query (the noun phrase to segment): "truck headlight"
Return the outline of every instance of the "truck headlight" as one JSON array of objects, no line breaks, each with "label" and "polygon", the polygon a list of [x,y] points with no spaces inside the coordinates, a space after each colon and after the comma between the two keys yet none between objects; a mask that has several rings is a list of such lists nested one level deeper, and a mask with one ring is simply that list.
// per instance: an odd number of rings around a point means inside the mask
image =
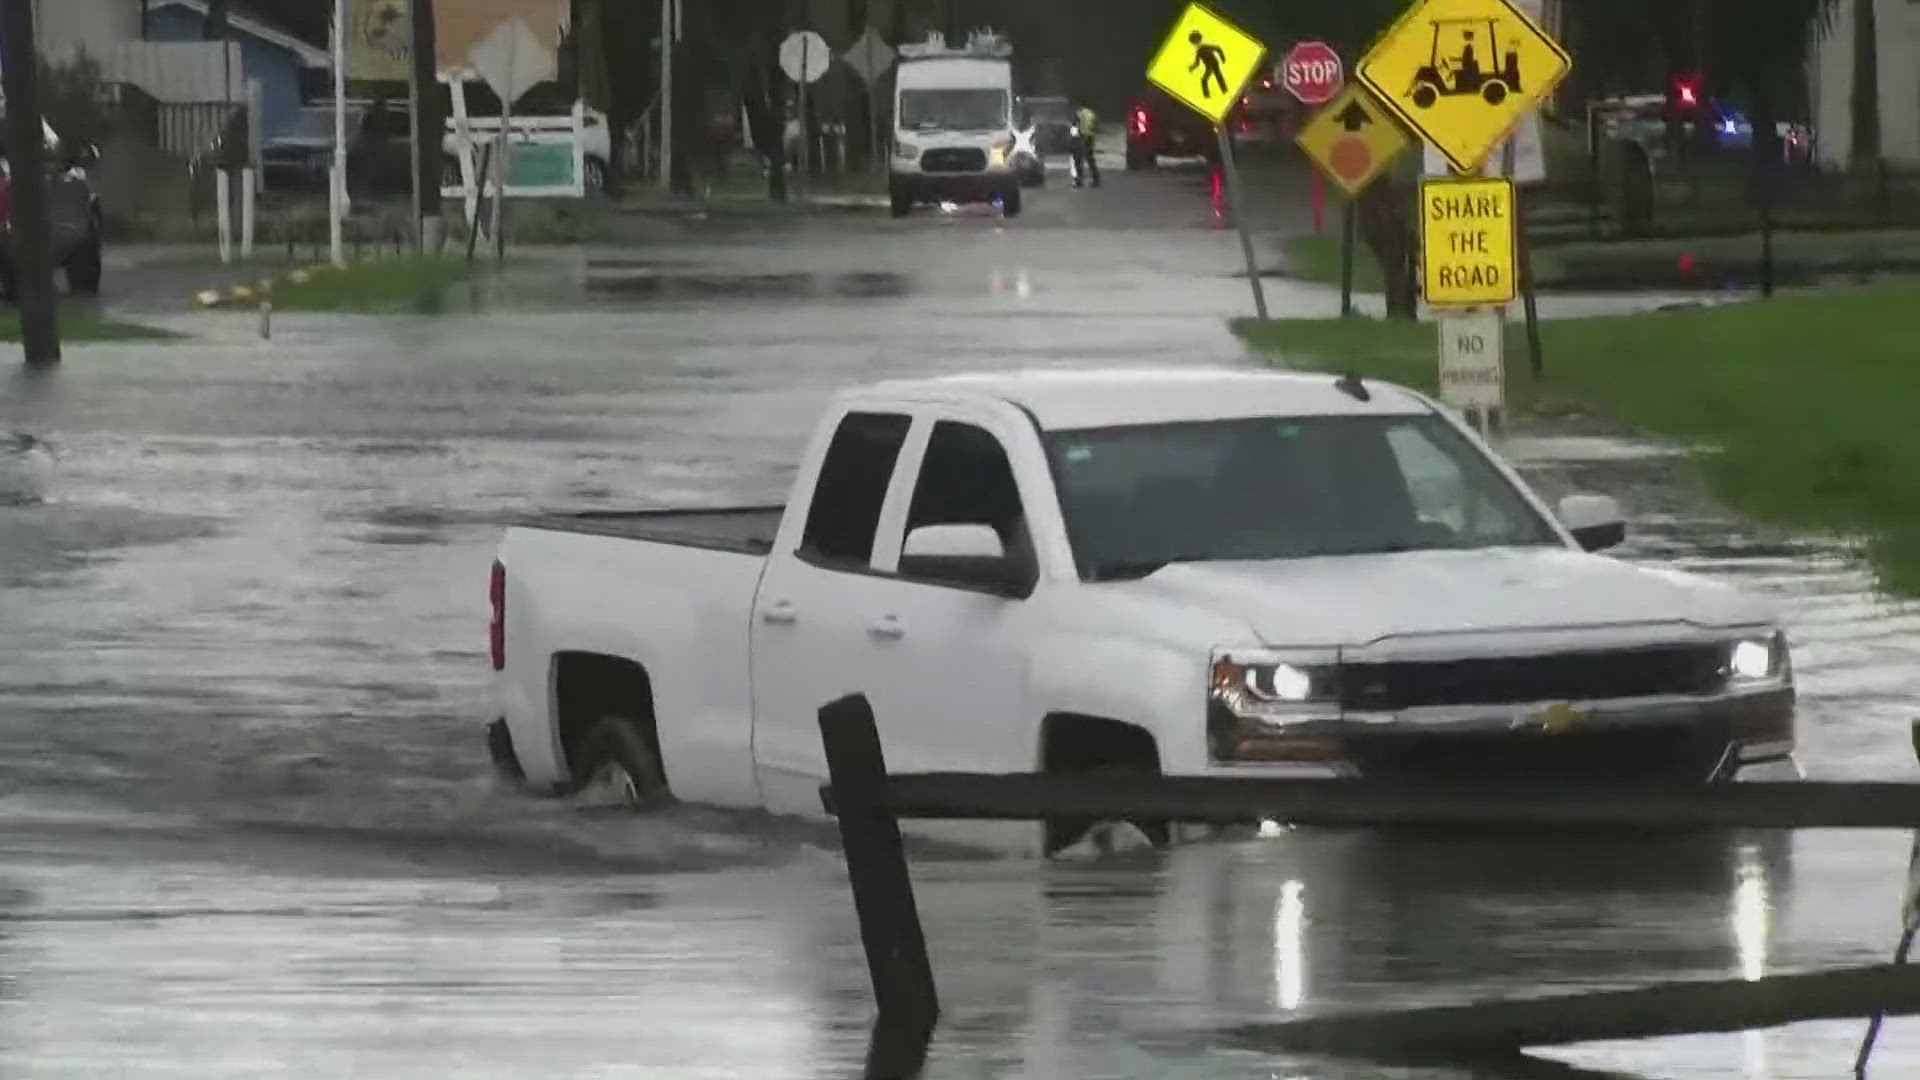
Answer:
[{"label": "truck headlight", "polygon": [[1262,650],[1220,650],[1213,654],[1209,677],[1208,738],[1211,759],[1220,764],[1288,764],[1339,765],[1346,757],[1337,729],[1341,718],[1337,654],[1279,653]]},{"label": "truck headlight", "polygon": [[1739,640],[1729,645],[1726,663],[1726,670],[1729,686],[1733,688],[1750,688],[1781,683],[1790,675],[1790,660],[1788,646],[1784,632],[1777,631],[1769,636]]},{"label": "truck headlight", "polygon": [[1300,719],[1335,719],[1339,716],[1338,667],[1329,657],[1296,656],[1262,652],[1216,652],[1211,668],[1210,697],[1236,716],[1285,722]]}]

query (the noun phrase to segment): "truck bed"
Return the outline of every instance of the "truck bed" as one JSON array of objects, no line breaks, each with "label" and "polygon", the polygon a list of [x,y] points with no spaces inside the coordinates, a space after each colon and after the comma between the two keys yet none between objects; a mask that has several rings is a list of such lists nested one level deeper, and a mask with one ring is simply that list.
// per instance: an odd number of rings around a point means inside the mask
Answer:
[{"label": "truck bed", "polygon": [[764,556],[769,555],[785,509],[777,505],[719,509],[627,511],[591,511],[530,517],[514,523],[519,527],[561,532],[580,533]]}]

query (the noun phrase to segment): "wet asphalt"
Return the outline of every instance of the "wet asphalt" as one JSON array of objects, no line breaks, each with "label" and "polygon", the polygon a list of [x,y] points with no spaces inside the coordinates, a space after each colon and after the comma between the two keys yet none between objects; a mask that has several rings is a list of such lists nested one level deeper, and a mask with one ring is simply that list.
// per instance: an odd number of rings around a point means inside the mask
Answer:
[{"label": "wet asphalt", "polygon": [[[0,1074],[39,1077],[843,1077],[858,1070],[872,1010],[843,867],[830,838],[807,826],[692,809],[655,816],[590,814],[503,788],[484,755],[486,572],[502,518],[533,509],[698,505],[781,498],[818,406],[835,387],[882,376],[1027,365],[1246,362],[1223,321],[1250,308],[1233,235],[1216,227],[1200,178],[1113,172],[1097,193],[1045,188],[1023,216],[835,214],[775,221],[649,220],[646,244],[533,254],[440,317],[279,316],[267,342],[250,315],[171,314],[134,272],[120,303],[189,336],[180,342],[74,347],[56,374],[0,376]],[[1222,1050],[1208,1033],[1237,1023],[1331,1010],[1801,970],[1884,958],[1896,933],[1906,837],[1843,832],[1637,841],[1555,838],[1469,840],[1322,832],[1193,847],[1145,861],[1052,864],[925,859],[915,869],[945,1010],[929,1077],[1331,1077],[1509,1075],[1465,1068],[1413,1071]],[[1803,695],[1804,764],[1815,777],[1910,778],[1915,612],[1881,600],[1843,548],[1753,533],[1712,507],[1675,455],[1601,430],[1516,431],[1504,447],[1550,495],[1579,488],[1619,494],[1636,517],[1625,557],[1736,580],[1786,605]],[[1583,1067],[1663,1077],[1824,1078],[1845,1073],[1859,1025],[1821,1023],[1768,1032],[1555,1050]],[[1920,1024],[1893,1020],[1882,1040],[1880,1076],[1920,1069]],[[1331,291],[1270,279],[1269,302],[1281,313],[1333,311]],[[1669,301],[1652,296],[1551,300],[1547,313]]]}]

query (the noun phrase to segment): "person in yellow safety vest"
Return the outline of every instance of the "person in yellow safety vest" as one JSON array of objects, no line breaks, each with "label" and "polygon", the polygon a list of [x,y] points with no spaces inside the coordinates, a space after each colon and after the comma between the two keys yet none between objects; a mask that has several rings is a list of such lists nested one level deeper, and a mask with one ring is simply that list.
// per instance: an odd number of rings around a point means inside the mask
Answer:
[{"label": "person in yellow safety vest", "polygon": [[1101,184],[1095,153],[1097,118],[1092,108],[1083,102],[1075,109],[1073,136],[1073,186],[1078,188],[1088,181],[1096,188]]}]

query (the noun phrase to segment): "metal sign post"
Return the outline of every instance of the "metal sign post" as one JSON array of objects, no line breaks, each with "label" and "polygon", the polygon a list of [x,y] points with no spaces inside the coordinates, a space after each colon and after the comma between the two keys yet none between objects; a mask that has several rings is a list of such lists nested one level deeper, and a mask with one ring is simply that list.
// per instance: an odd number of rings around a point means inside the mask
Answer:
[{"label": "metal sign post", "polygon": [[1267,320],[1268,311],[1244,212],[1244,204],[1226,119],[1265,54],[1264,44],[1198,2],[1188,4],[1148,66],[1148,80],[1206,118],[1214,125],[1221,150],[1222,172],[1229,212],[1239,235],[1258,318]]},{"label": "metal sign post", "polygon": [[1257,316],[1261,321],[1267,321],[1269,315],[1248,226],[1243,214],[1239,178],[1230,134],[1223,123],[1216,130],[1221,150],[1222,164],[1229,212],[1240,239]]},{"label": "metal sign post", "polygon": [[347,149],[345,109],[347,0],[335,0],[333,26],[333,63],[334,121],[332,162],[329,177],[330,259],[335,267],[344,267],[346,263],[344,247],[344,217],[347,211],[345,168]]},{"label": "metal sign post", "polygon": [[1353,316],[1354,250],[1357,229],[1355,197],[1349,196],[1343,201],[1342,218],[1341,317]]},{"label": "metal sign post", "polygon": [[823,77],[831,64],[832,54],[824,38],[814,31],[802,30],[789,35],[780,46],[778,60],[783,71],[798,87],[799,126],[801,135],[800,164],[797,179],[803,199],[808,188],[813,157],[812,132],[808,114],[808,85]]},{"label": "metal sign post", "polygon": [[1342,211],[1342,251],[1341,316],[1353,314],[1352,297],[1354,248],[1357,238],[1356,201],[1365,190],[1411,142],[1386,110],[1362,86],[1349,83],[1303,125],[1295,142],[1346,195]]},{"label": "metal sign post", "polygon": [[888,167],[887,141],[882,130],[883,119],[886,114],[877,96],[881,79],[894,63],[896,52],[867,27],[861,36],[841,57],[863,80],[867,89],[868,126],[872,134],[874,163],[880,176],[885,178]]}]

